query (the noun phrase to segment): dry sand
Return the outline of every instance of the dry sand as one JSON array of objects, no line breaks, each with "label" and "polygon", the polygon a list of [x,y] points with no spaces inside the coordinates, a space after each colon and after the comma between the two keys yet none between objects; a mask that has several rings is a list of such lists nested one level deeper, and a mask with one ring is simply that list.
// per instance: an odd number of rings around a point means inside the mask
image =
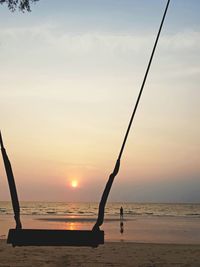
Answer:
[{"label": "dry sand", "polygon": [[11,246],[6,244],[6,240],[0,240],[0,267],[17,266],[19,267],[24,266],[54,266],[58,267],[65,266],[89,266],[93,267],[100,266],[121,266],[154,267],[200,267],[200,245],[186,245],[164,244],[148,244],[117,242],[113,243],[109,242],[95,249],[91,248],[73,247],[18,247],[14,248]]}]

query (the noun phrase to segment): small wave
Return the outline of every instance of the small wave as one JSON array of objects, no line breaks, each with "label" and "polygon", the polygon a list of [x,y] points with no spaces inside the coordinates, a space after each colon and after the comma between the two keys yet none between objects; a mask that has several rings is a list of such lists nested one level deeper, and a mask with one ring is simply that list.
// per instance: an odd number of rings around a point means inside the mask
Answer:
[{"label": "small wave", "polygon": [[200,213],[189,213],[187,214],[185,215],[187,216],[200,216]]},{"label": "small wave", "polygon": [[128,211],[123,214],[134,215],[142,215],[142,213],[140,213],[132,211]]},{"label": "small wave", "polygon": [[182,216],[178,216],[173,214],[155,214],[152,216],[159,217],[180,217]]},{"label": "small wave", "polygon": [[0,213],[6,214],[7,210],[3,208],[0,208]]},{"label": "small wave", "polygon": [[[59,218],[36,218],[36,220],[48,221],[57,222],[94,222],[98,219],[95,217],[96,218],[84,217],[86,218],[80,217],[82,218],[78,217],[74,217],[66,218],[61,217]],[[118,218],[105,218],[105,220],[103,221],[109,222],[120,221],[120,219]],[[124,221],[128,221],[130,219],[124,219]]]}]

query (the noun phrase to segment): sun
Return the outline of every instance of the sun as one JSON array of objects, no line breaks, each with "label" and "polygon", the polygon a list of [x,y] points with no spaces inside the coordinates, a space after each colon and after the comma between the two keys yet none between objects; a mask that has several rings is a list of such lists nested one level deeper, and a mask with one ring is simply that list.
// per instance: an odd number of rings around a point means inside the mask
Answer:
[{"label": "sun", "polygon": [[78,187],[78,181],[76,180],[72,180],[71,183],[71,187],[76,188]]}]

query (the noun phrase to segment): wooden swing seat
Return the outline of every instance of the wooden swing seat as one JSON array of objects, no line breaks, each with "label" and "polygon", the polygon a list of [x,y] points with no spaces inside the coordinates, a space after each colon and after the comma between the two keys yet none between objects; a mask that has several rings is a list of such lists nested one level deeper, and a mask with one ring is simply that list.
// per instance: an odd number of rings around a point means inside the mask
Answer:
[{"label": "wooden swing seat", "polygon": [[96,231],[88,230],[60,230],[38,229],[10,229],[9,232],[7,242],[8,244],[12,244],[14,246],[83,246],[96,247],[101,244],[104,244],[104,231],[100,230]]}]

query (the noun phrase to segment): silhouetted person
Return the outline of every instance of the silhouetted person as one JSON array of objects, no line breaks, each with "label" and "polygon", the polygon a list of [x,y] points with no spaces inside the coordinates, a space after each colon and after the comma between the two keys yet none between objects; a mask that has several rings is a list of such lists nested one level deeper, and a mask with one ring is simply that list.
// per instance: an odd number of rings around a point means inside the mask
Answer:
[{"label": "silhouetted person", "polygon": [[123,220],[123,207],[121,205],[120,212],[120,220]]}]

